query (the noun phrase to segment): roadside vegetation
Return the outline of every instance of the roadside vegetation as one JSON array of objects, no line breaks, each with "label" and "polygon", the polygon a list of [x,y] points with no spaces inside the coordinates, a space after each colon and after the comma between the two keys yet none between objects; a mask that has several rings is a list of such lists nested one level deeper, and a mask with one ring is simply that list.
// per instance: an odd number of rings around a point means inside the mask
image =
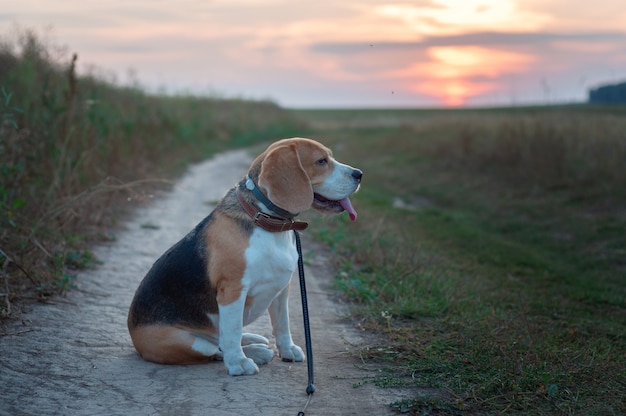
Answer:
[{"label": "roadside vegetation", "polygon": [[145,93],[138,87],[120,87],[102,77],[94,75],[78,76],[75,69],[79,56],[70,54],[31,31],[26,30],[0,41],[0,319],[17,313],[20,300],[42,300],[71,288],[78,268],[88,267],[96,261],[89,250],[89,243],[113,239],[115,222],[133,203],[145,201],[154,190],[165,185],[189,163],[205,159],[217,151],[294,134],[298,126],[296,119],[286,111],[269,102],[257,102],[240,99],[198,98],[190,96],[156,96]]},{"label": "roadside vegetation", "polygon": [[401,413],[420,415],[532,414],[537,415],[626,415],[626,107],[568,106],[475,110],[326,110],[297,112],[315,128],[310,135],[332,146],[339,158],[364,170],[363,188],[352,200],[360,216],[355,224],[343,217],[318,219],[311,231],[341,254],[335,284],[343,298],[351,302],[358,327],[383,334],[381,343],[362,348],[357,354],[372,375],[361,382],[410,391],[413,398],[391,404]]}]

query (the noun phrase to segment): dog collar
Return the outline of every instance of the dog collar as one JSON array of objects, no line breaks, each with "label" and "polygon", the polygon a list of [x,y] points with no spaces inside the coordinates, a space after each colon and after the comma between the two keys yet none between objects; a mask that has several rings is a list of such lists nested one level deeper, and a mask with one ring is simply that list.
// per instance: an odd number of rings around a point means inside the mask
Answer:
[{"label": "dog collar", "polygon": [[294,214],[274,204],[268,197],[264,195],[249,176],[246,176],[245,181],[245,185],[246,189],[252,191],[255,197],[262,203],[271,211],[277,214],[279,218],[292,219],[299,214]]},{"label": "dog collar", "polygon": [[239,203],[243,209],[253,220],[254,224],[269,232],[280,232],[292,230],[305,230],[308,226],[308,222],[296,221],[291,218],[283,218],[272,216],[261,211],[254,205],[246,200],[243,194],[242,188],[240,185],[236,190],[236,195]]}]

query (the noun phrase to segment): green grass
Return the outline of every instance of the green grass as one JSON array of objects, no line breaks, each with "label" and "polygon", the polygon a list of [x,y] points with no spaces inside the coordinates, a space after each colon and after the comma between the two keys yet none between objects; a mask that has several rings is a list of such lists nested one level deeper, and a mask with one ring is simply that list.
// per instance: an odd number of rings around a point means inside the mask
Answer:
[{"label": "green grass", "polygon": [[111,238],[108,231],[126,207],[132,207],[132,202],[145,200],[148,194],[181,172],[189,163],[202,160],[219,151],[292,135],[299,130],[300,124],[293,115],[270,102],[181,96],[156,96],[145,93],[138,87],[119,87],[94,75],[76,76],[75,67],[78,55],[69,56],[31,31],[23,31],[0,45],[0,276],[4,301],[0,305],[0,318],[11,315],[11,305],[23,298],[38,298],[62,292],[72,287],[72,270],[90,263],[85,255],[76,258],[76,253],[83,253],[94,240]]},{"label": "green grass", "polygon": [[383,344],[358,352],[371,363],[386,367],[377,384],[388,387],[401,386],[417,388],[415,398],[394,404],[394,409],[411,414],[622,414],[626,412],[626,221],[626,123],[623,118],[624,107],[607,108],[568,106],[524,109],[298,111],[313,127],[312,136],[332,146],[339,159],[364,169],[363,189],[352,200],[360,215],[356,224],[343,218],[319,220],[312,229],[342,255],[335,287],[354,304],[353,312],[360,325],[384,334]]}]

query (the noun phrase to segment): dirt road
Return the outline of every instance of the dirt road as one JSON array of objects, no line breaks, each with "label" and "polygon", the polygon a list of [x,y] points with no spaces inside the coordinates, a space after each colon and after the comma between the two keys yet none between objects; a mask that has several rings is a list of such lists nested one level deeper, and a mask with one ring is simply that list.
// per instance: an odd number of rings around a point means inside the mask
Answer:
[{"label": "dirt road", "polygon": [[[153,262],[211,211],[213,204],[244,175],[252,159],[247,151],[230,152],[193,167],[172,192],[158,198],[148,206],[139,210],[118,234],[116,242],[94,249],[103,264],[78,276],[77,289],[47,305],[37,304],[7,329],[8,335],[0,337],[0,415],[201,415],[224,416],[247,415],[296,415],[306,403],[307,363],[284,363],[278,359],[260,368],[259,376],[229,377],[221,362],[192,366],[163,366],[143,361],[133,349],[126,327],[127,310],[136,287]],[[307,410],[306,415],[380,415],[393,414],[386,404],[394,400],[388,392],[368,385],[354,389],[353,384],[362,381],[369,374],[356,368],[357,360],[345,353],[363,342],[352,328],[341,320],[341,307],[329,297],[326,286],[329,277],[323,250],[310,251],[313,243],[303,235],[314,351],[316,391]],[[299,289],[296,275],[293,280],[290,303],[294,341],[304,348]],[[246,328],[272,339],[269,319],[263,319]]]}]

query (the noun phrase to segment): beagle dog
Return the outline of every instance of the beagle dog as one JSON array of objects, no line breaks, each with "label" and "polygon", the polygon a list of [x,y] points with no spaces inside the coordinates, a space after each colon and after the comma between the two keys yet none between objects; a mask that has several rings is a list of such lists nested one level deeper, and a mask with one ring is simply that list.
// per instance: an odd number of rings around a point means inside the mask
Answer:
[{"label": "beagle dog", "polygon": [[166,364],[192,364],[221,359],[231,376],[258,374],[258,365],[270,362],[275,355],[267,337],[243,332],[243,327],[254,321],[268,310],[279,355],[283,361],[304,361],[303,350],[293,342],[289,326],[288,305],[288,290],[291,276],[297,266],[298,257],[293,230],[306,229],[307,223],[293,219],[297,214],[310,207],[325,213],[339,213],[346,210],[353,222],[358,217],[348,197],[359,189],[362,171],[336,161],[328,148],[311,139],[293,138],[276,141],[254,160],[246,176],[239,184],[229,190],[213,211],[190,232],[156,261],[137,289],[129,311],[128,326],[134,347],[145,360]]}]

